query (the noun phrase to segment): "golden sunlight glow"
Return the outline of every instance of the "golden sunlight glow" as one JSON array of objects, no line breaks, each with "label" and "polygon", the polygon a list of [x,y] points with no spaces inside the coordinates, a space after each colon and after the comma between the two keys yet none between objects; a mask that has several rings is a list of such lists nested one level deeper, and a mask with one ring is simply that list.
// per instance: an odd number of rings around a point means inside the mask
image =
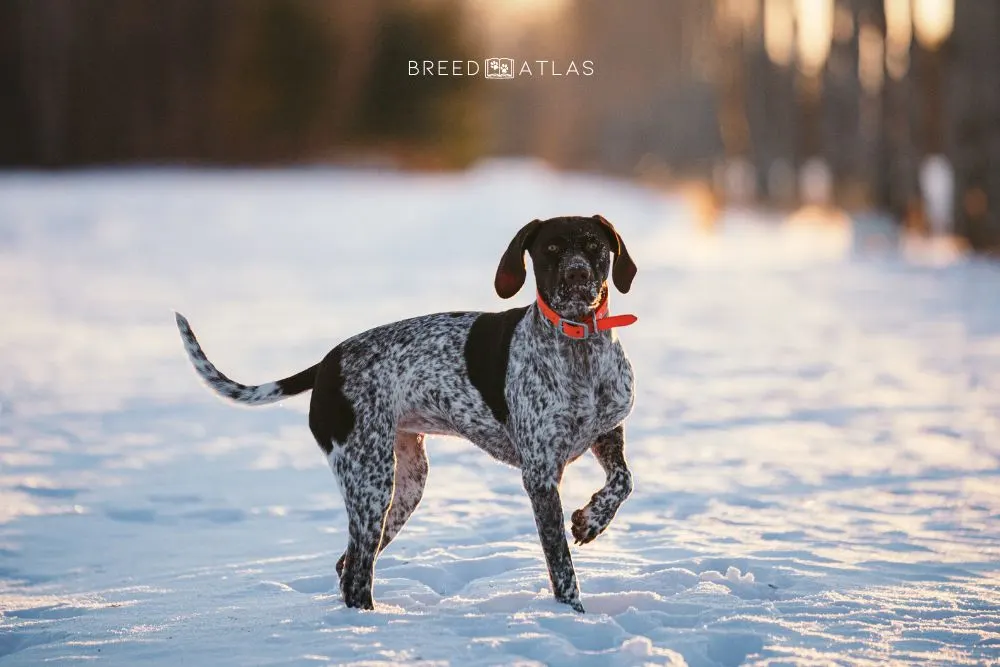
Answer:
[{"label": "golden sunlight glow", "polygon": [[884,0],[884,7],[886,22],[886,66],[889,76],[893,79],[898,80],[905,76],[909,68],[910,60],[909,56],[910,44],[913,32],[911,10],[911,0]]},{"label": "golden sunlight glow", "polygon": [[477,15],[481,17],[488,32],[496,38],[504,39],[515,38],[529,28],[554,22],[562,16],[570,3],[569,0],[509,0],[498,2],[494,0],[469,0],[469,4]]},{"label": "golden sunlight glow", "polygon": [[793,20],[791,0],[765,0],[764,11],[764,27],[765,47],[770,60],[774,63],[781,66],[787,66],[791,63],[795,33]]},{"label": "golden sunlight glow", "polygon": [[835,9],[833,29],[834,40],[840,43],[845,43],[850,41],[854,34],[854,19],[851,9],[844,4],[837,4]]},{"label": "golden sunlight glow", "polygon": [[876,95],[881,89],[884,82],[884,42],[879,30],[872,25],[866,23],[861,26],[859,33],[859,47],[858,76],[863,89],[870,95]]},{"label": "golden sunlight glow", "polygon": [[951,33],[954,22],[954,0],[914,0],[913,13],[913,21],[916,35],[921,45],[928,49],[936,49]]},{"label": "golden sunlight glow", "polygon": [[820,72],[830,52],[834,20],[834,0],[795,0],[795,8],[798,21],[797,42],[797,50],[800,68],[805,75],[814,76]]},{"label": "golden sunlight glow", "polygon": [[741,30],[748,33],[758,21],[759,4],[755,2],[749,2],[745,0],[719,0],[716,6],[716,19],[728,28]]}]

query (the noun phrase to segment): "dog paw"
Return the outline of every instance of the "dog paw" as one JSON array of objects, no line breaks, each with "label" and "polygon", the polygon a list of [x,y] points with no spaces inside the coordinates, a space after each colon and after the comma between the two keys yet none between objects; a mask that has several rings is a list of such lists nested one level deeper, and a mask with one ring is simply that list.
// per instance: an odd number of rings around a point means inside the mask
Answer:
[{"label": "dog paw", "polygon": [[345,606],[361,610],[374,610],[374,602],[370,593],[349,594],[345,591],[344,596]]},{"label": "dog paw", "polygon": [[585,610],[579,598],[574,598],[570,599],[557,599],[558,602],[565,604],[571,607],[575,612],[580,613],[585,613]]},{"label": "dog paw", "polygon": [[362,610],[374,610],[374,602],[370,584],[367,585],[355,580],[348,570],[341,580],[341,591],[345,605],[350,608],[354,608]]},{"label": "dog paw", "polygon": [[606,527],[594,519],[589,504],[587,507],[577,510],[572,514],[571,521],[572,521],[571,530],[573,536],[576,544],[585,544],[590,542],[598,536]]},{"label": "dog paw", "polygon": [[365,576],[364,572],[358,572],[356,568],[352,568],[353,561],[345,554],[338,560],[337,569],[340,580],[340,589],[345,605],[350,608],[365,610],[374,610],[374,603],[372,589],[372,580],[370,576]]}]

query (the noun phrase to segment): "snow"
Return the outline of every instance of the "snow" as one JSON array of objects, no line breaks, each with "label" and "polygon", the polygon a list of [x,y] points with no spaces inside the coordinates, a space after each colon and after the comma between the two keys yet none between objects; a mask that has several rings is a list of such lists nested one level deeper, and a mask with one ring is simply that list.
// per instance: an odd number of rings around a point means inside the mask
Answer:
[{"label": "snow", "polygon": [[[329,169],[231,172],[169,170],[0,174],[0,664],[97,662],[102,664],[307,665],[330,663],[669,665],[985,664],[1000,658],[1000,268],[929,247],[867,251],[850,225],[812,214],[783,225],[761,214],[728,210],[716,235],[699,233],[685,201],[616,181],[550,172],[537,165],[494,163],[460,175],[414,175]],[[588,613],[580,616],[552,601],[534,523],[517,474],[460,439],[431,439],[429,485],[422,506],[378,563],[375,612],[346,610],[336,594],[335,562],[345,543],[345,518],[335,484],[306,426],[305,396],[271,408],[240,409],[214,398],[193,376],[173,323],[172,307],[189,316],[211,360],[234,379],[257,384],[295,372],[319,359],[340,339],[376,324],[428,312],[510,307],[491,292],[495,264],[513,233],[532,217],[599,212],[618,224],[640,269],[631,294],[613,296],[612,311],[636,313],[640,322],[620,333],[637,371],[637,403],[627,429],[636,490],[605,535],[573,552]],[[567,516],[603,484],[603,474],[589,455],[568,469],[562,493]],[[511,302],[530,300],[531,285]]]}]

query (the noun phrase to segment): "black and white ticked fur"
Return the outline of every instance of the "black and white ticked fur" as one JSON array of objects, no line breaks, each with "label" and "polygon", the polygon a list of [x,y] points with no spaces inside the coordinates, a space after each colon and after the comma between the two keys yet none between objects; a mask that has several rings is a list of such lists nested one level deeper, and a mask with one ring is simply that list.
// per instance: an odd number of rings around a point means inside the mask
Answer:
[{"label": "black and white ticked fur", "polygon": [[[519,468],[531,503],[556,600],[584,611],[565,533],[559,486],[565,466],[590,449],[606,472],[606,482],[586,506],[572,514],[572,534],[578,543],[587,543],[603,532],[633,488],[625,460],[623,423],[633,406],[633,372],[623,348],[613,329],[581,340],[567,338],[542,317],[536,304],[499,313],[458,312],[427,315],[384,325],[346,339],[316,365],[284,380],[249,387],[230,380],[208,361],[185,318],[177,313],[177,322],[188,353],[199,375],[217,392],[242,404],[261,405],[312,389],[309,424],[340,486],[349,520],[348,547],[336,565],[346,605],[371,610],[375,558],[398,533],[420,501],[428,473],[424,434],[453,435],[468,439],[500,461]],[[620,291],[628,292],[636,269],[617,231],[602,216],[534,220],[518,232],[501,260],[494,284],[499,295],[507,299],[519,291],[525,280],[524,252],[531,254],[538,292],[561,317],[583,322],[607,293],[610,255],[614,254],[613,282]]]}]

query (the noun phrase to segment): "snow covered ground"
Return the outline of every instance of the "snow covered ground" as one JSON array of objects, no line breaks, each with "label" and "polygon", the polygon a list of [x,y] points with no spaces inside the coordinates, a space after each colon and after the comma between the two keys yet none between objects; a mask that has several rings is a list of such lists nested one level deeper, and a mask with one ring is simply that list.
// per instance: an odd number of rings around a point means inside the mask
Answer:
[{"label": "snow covered ground", "polygon": [[[381,174],[335,170],[236,173],[175,171],[0,175],[0,665],[89,662],[113,665],[307,665],[327,663],[548,664],[594,665],[989,664],[1000,658],[1000,268],[980,261],[923,254],[859,254],[848,230],[806,223],[778,226],[732,211],[716,236],[700,235],[684,202],[613,181],[497,164],[455,176]],[[331,476],[305,425],[305,396],[273,408],[239,409],[216,399],[197,381],[182,351],[170,308],[188,315],[209,355],[223,371],[245,382],[269,381],[314,363],[344,336],[386,321],[434,311],[506,308],[491,290],[495,264],[513,233],[530,218],[598,211],[618,224],[640,269],[631,294],[612,298],[613,311],[637,313],[640,322],[620,332],[637,371],[637,403],[627,431],[636,490],[606,534],[573,552],[588,614],[578,615],[552,601],[530,509],[517,474],[460,440],[430,440],[431,475],[423,505],[378,563],[375,612],[346,610],[337,596],[334,564],[345,543],[346,520]],[[582,506],[604,478],[589,455],[568,470],[562,494],[567,512]]]}]

